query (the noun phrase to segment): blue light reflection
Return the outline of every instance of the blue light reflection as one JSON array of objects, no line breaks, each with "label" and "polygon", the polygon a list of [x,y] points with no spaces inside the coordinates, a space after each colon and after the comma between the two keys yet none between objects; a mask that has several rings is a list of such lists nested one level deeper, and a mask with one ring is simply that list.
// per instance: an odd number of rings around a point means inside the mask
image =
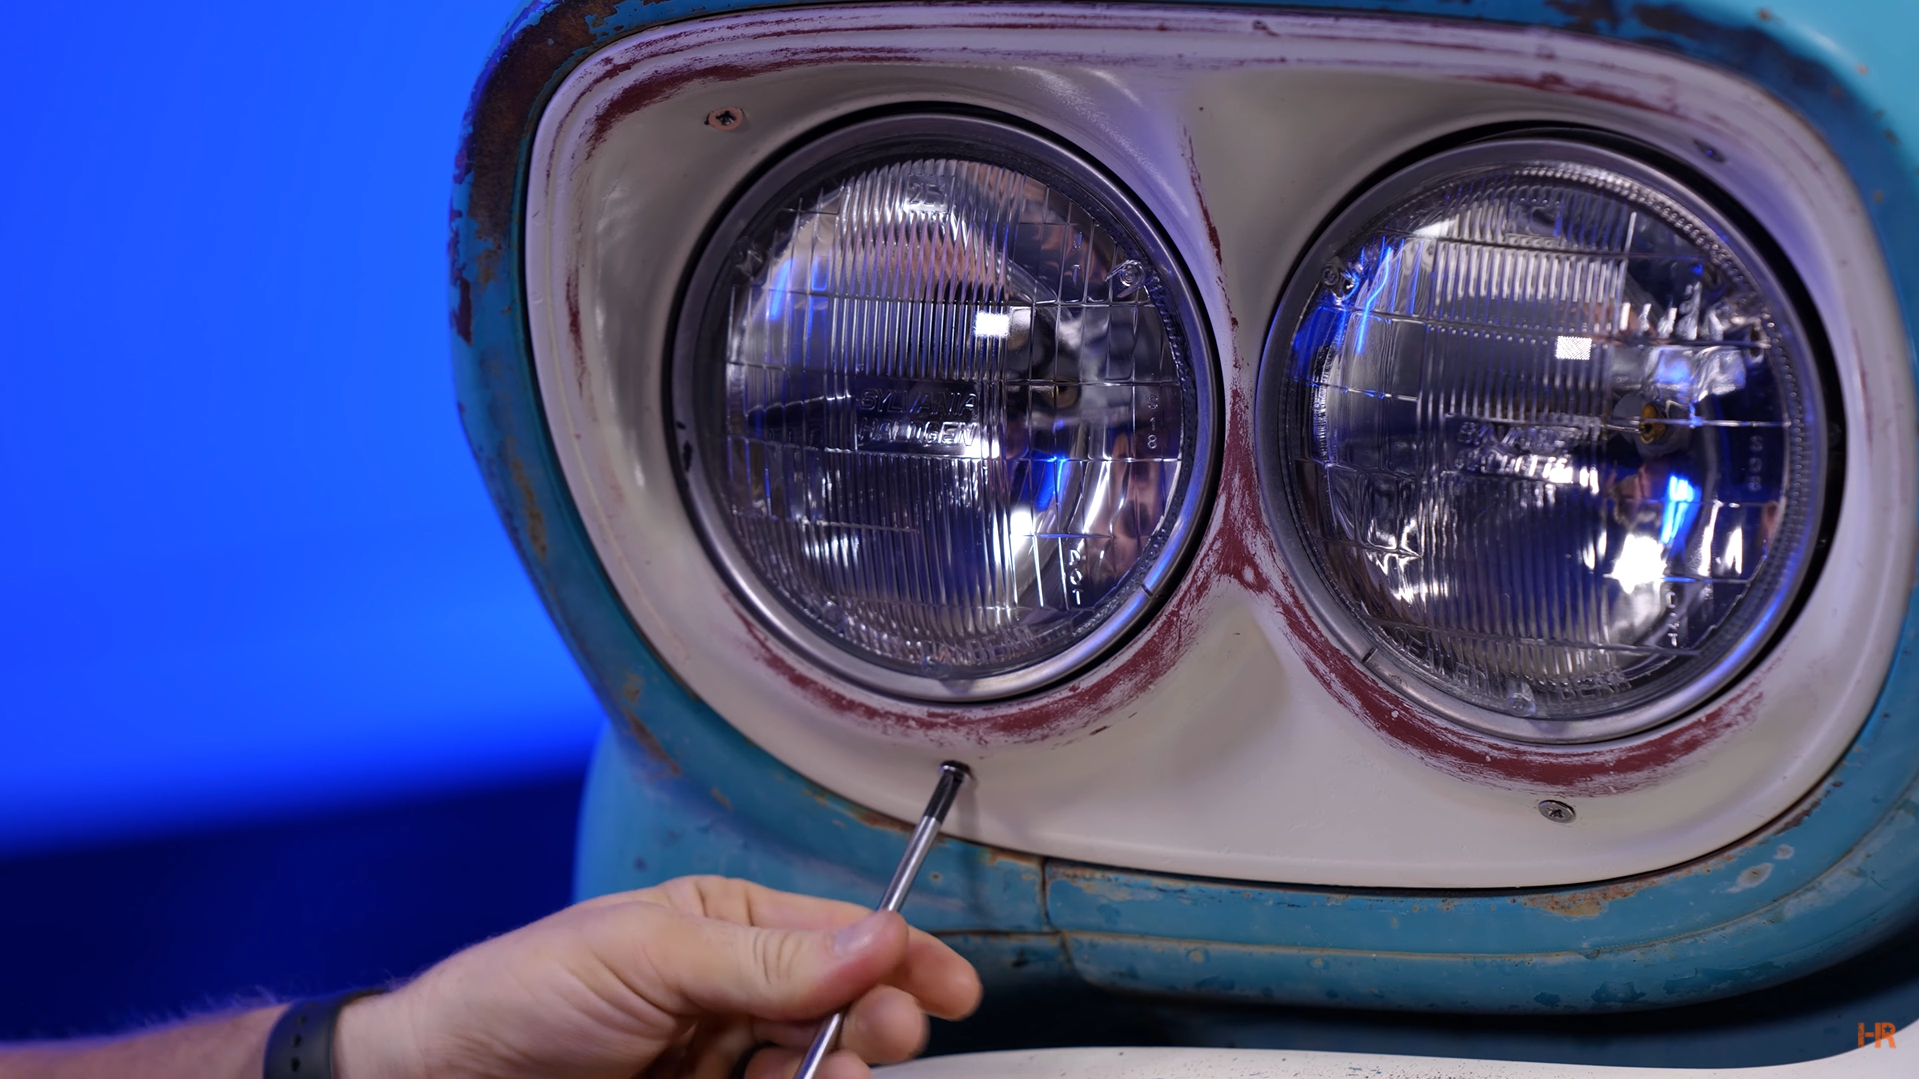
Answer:
[{"label": "blue light reflection", "polygon": [[1688,531],[1698,511],[1700,498],[1699,491],[1686,477],[1676,474],[1668,476],[1665,505],[1663,509],[1660,536],[1660,543],[1669,548],[1675,539]]}]

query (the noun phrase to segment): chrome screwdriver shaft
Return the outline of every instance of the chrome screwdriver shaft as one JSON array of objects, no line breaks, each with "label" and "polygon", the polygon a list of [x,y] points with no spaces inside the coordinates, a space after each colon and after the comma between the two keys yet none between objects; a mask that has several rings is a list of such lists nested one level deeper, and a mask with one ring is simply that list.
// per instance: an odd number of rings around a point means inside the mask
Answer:
[{"label": "chrome screwdriver shaft", "polygon": [[[944,820],[964,782],[970,777],[970,770],[963,764],[949,761],[941,764],[938,784],[912,836],[907,848],[876,910],[897,912],[903,903],[932,844],[938,836]],[[847,1014],[845,1009],[833,1014],[824,1022],[795,1075],[795,1079],[815,1079],[824,1060],[836,1047]]]}]

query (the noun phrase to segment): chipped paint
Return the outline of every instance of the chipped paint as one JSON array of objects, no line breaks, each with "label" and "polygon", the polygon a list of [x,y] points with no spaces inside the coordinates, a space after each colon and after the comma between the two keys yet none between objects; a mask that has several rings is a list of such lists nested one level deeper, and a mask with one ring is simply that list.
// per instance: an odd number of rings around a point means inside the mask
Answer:
[{"label": "chipped paint", "polygon": [[547,561],[548,551],[545,516],[539,497],[528,475],[523,457],[512,453],[509,445],[506,457],[515,492],[519,497],[516,515],[523,526],[527,545],[533,557],[542,562]]},{"label": "chipped paint", "polygon": [[629,733],[651,761],[663,768],[672,776],[680,776],[681,768],[640,718],[640,703],[645,685],[637,676],[629,675],[622,690],[619,711],[626,724]]},{"label": "chipped paint", "polygon": [[1773,864],[1769,862],[1764,862],[1741,871],[1735,879],[1734,884],[1727,889],[1727,893],[1735,893],[1757,887],[1765,882],[1772,872]]}]

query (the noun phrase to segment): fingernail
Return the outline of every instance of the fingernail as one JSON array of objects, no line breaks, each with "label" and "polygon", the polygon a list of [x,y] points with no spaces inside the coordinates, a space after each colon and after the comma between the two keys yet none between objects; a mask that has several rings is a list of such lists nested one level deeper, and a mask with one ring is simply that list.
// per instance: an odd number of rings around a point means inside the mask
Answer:
[{"label": "fingernail", "polygon": [[836,932],[833,939],[833,950],[836,955],[856,954],[870,946],[883,929],[886,922],[883,912],[875,912],[854,923],[847,925]]}]

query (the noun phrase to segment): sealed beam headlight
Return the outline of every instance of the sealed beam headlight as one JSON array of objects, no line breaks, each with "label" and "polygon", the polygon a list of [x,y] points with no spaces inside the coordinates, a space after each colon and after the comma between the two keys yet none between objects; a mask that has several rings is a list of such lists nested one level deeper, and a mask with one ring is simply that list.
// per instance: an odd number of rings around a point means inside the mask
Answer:
[{"label": "sealed beam headlight", "polygon": [[1369,665],[1434,710],[1483,730],[1536,741],[1585,741],[1643,730],[1697,705],[1728,683],[1778,631],[1807,572],[1825,506],[1827,437],[1813,345],[1776,273],[1737,226],[1693,189],[1630,156],[1568,139],[1532,138],[1473,144],[1423,160],[1362,195],[1327,228],[1288,286],[1262,363],[1259,438],[1269,509],[1289,559],[1322,617]]},{"label": "sealed beam headlight", "polygon": [[1101,173],[1064,148],[1009,125],[963,116],[906,116],[863,122],[823,136],[775,164],[721,220],[688,285],[675,346],[672,387],[688,496],[715,558],[748,604],[789,642],[826,667],[881,691],[930,699],[987,699],[1031,690],[1066,676],[1116,642],[1147,612],[1193,534],[1212,454],[1214,389],[1191,294],[1168,247],[1141,209]]}]

